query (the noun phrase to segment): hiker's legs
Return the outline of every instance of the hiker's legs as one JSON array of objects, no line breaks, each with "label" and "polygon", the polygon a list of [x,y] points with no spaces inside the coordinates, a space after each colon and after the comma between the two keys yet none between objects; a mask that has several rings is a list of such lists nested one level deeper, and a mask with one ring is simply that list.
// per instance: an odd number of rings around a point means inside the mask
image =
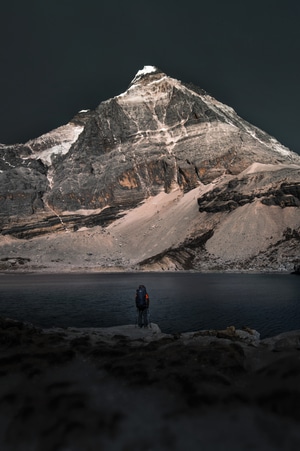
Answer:
[{"label": "hiker's legs", "polygon": [[143,326],[143,310],[140,310],[139,308],[138,313],[138,326],[141,327]]},{"label": "hiker's legs", "polygon": [[141,327],[147,327],[148,325],[148,310],[146,307],[145,309],[141,310],[143,309],[138,310],[138,326]]},{"label": "hiker's legs", "polygon": [[144,327],[147,327],[148,325],[148,310],[146,307],[143,311],[143,321]]}]

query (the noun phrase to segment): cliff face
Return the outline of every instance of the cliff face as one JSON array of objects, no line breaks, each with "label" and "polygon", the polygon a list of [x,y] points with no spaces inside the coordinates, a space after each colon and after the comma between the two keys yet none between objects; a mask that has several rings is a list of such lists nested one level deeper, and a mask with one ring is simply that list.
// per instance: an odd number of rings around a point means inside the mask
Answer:
[{"label": "cliff face", "polygon": [[[233,267],[247,265],[248,259],[270,250],[270,246],[289,247],[291,240],[296,251],[290,255],[288,266],[299,256],[300,199],[300,157],[287,149],[270,136],[243,120],[229,107],[222,104],[202,90],[169,77],[153,67],[147,66],[139,71],[126,92],[102,103],[93,111],[85,110],[78,113],[68,124],[23,145],[0,146],[0,221],[3,257],[9,259],[17,242],[8,237],[17,238],[20,251],[25,247],[32,260],[31,241],[38,239],[41,247],[46,238],[60,243],[62,231],[69,231],[68,237],[64,234],[64,246],[70,246],[79,262],[83,252],[78,253],[80,237],[84,243],[88,232],[94,238],[96,258],[91,265],[133,267],[140,264],[148,269],[185,268],[208,269],[217,265]],[[240,234],[248,235],[252,231],[246,251],[241,250],[245,241]],[[52,258],[61,260],[59,243],[57,253]],[[265,239],[252,239],[257,233]],[[36,264],[47,264],[47,260],[42,259]],[[268,266],[269,256],[263,264]]]}]

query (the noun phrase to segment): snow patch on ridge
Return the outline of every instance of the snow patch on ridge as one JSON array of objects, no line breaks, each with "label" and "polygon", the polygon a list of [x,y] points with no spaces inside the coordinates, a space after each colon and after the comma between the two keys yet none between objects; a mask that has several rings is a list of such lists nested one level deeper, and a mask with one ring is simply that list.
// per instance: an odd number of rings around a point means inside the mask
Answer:
[{"label": "snow patch on ridge", "polygon": [[[76,125],[70,123],[66,125],[58,128],[49,133],[45,134],[34,140],[32,140],[26,143],[31,149],[33,153],[31,154],[29,158],[34,159],[39,159],[47,166],[51,166],[52,162],[52,155],[65,155],[70,149],[72,145],[78,138],[78,137],[85,127]],[[36,152],[35,147],[42,148]]]},{"label": "snow patch on ridge", "polygon": [[144,68],[138,71],[132,82],[133,83],[135,82],[142,77],[148,74],[157,72],[157,68],[155,66],[145,65]]},{"label": "snow patch on ridge", "polygon": [[53,146],[43,151],[39,152],[35,154],[35,158],[38,158],[42,160],[44,164],[49,165],[51,165],[53,155],[62,155],[66,154],[69,150],[71,146],[72,142],[63,142],[63,143]]},{"label": "snow patch on ridge", "polygon": [[155,66],[147,65],[142,68],[144,69],[138,71],[137,74],[137,76],[141,76],[146,74],[149,73],[155,72],[157,70]]}]

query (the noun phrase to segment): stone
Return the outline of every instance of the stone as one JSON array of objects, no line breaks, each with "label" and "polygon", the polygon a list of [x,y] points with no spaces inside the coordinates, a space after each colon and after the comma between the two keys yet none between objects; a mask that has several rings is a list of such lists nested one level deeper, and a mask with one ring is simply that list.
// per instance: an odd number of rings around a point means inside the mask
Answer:
[{"label": "stone", "polygon": [[[150,449],[170,450],[170,440],[173,449],[199,450],[199,443],[206,449],[232,449],[283,450],[298,449],[300,445],[298,398],[300,394],[299,379],[300,369],[299,350],[295,348],[295,340],[299,333],[291,333],[259,341],[254,345],[247,342],[247,336],[237,337],[239,330],[232,326],[225,329],[232,339],[218,338],[218,331],[202,331],[174,336],[161,333],[158,326],[146,330],[127,325],[104,329],[91,328],[41,329],[31,324],[0,318],[0,439],[1,449],[38,449],[63,449],[115,450],[146,447]],[[273,344],[291,340],[289,345],[274,353]],[[255,336],[255,331],[249,330],[245,334]]]}]

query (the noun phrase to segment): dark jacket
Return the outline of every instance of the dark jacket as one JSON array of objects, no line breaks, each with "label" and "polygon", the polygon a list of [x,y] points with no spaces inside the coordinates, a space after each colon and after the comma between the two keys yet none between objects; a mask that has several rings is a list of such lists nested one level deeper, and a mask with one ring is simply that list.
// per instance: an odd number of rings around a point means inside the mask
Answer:
[{"label": "dark jacket", "polygon": [[[135,301],[137,309],[142,309],[149,308],[150,299],[145,287],[143,286],[139,286],[139,287],[136,291]],[[139,291],[140,290],[142,289],[144,292],[144,303],[140,304],[140,300]]]}]

